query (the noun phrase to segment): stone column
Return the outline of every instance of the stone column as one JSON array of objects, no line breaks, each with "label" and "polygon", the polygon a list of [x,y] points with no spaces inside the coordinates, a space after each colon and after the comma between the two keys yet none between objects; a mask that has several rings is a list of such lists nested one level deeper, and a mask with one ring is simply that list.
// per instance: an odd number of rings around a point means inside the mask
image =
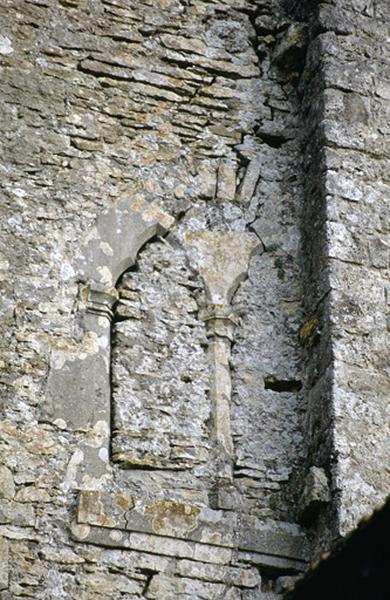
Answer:
[{"label": "stone column", "polygon": [[260,247],[259,241],[244,233],[225,231],[197,231],[187,233],[186,239],[192,264],[203,278],[206,292],[206,304],[201,313],[207,325],[208,336],[210,340],[209,353],[213,367],[210,391],[213,425],[212,434],[217,450],[217,468],[219,477],[231,479],[231,465],[234,452],[230,421],[231,379],[230,366],[231,344],[237,319],[231,304],[231,300],[241,281],[246,278],[251,254]]},{"label": "stone column", "polygon": [[206,309],[203,313],[203,317],[206,323],[207,329],[207,334],[210,339],[209,349],[210,361],[213,367],[213,376],[210,391],[210,396],[212,404],[213,424],[213,435],[219,447],[229,456],[233,456],[233,442],[230,427],[230,413],[231,383],[230,364],[231,348],[236,320],[232,311],[219,311],[211,306]]}]

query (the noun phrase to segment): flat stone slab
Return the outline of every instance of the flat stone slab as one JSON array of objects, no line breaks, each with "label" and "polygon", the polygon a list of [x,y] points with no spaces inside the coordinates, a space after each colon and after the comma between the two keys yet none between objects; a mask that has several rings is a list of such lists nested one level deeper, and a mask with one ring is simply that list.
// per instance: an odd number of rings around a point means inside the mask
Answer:
[{"label": "flat stone slab", "polygon": [[80,491],[77,513],[77,523],[81,525],[97,526],[135,532],[139,532],[195,541],[204,544],[228,547],[234,547],[234,531],[237,519],[235,515],[168,499],[159,499],[151,501],[136,499],[123,492],[114,494],[104,493],[96,491]]},{"label": "flat stone slab", "polygon": [[242,520],[238,544],[239,548],[243,550],[253,551],[261,554],[293,559],[303,561],[307,560],[309,555],[309,548],[305,533],[297,524],[272,520],[262,521],[255,517],[250,515],[244,515]]},{"label": "flat stone slab", "polygon": [[[221,558],[216,550],[240,549],[241,553],[259,556],[259,564],[278,567],[293,563],[299,571],[308,557],[309,548],[303,529],[296,524],[279,521],[262,521],[256,517],[249,515],[241,515],[239,523],[237,515],[232,512],[213,510],[207,507],[184,503],[171,499],[156,499],[136,498],[125,492],[110,493],[88,490],[82,490],[79,495],[76,519],[73,529],[73,535],[81,541],[114,547],[120,547],[175,556],[194,559],[195,548],[199,561],[201,555],[206,556],[205,562],[219,563]],[[207,559],[209,551],[212,556]]]},{"label": "flat stone slab", "polygon": [[77,541],[110,548],[117,548],[176,558],[183,558],[208,563],[224,565],[231,562],[233,549],[229,548],[159,535],[150,534],[138,532],[130,532],[122,530],[74,523],[71,527],[71,537]]}]

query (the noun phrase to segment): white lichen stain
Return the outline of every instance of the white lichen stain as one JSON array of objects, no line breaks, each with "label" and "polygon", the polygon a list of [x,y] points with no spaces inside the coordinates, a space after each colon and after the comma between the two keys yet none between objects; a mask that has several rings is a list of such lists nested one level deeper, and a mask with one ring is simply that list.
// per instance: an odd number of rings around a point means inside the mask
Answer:
[{"label": "white lichen stain", "polygon": [[99,449],[99,457],[102,461],[107,462],[108,462],[108,452],[107,448],[103,447]]},{"label": "white lichen stain", "polygon": [[71,527],[71,531],[74,536],[75,537],[80,540],[87,538],[90,532],[90,526],[88,525],[83,525],[75,523],[72,523]]},{"label": "white lichen stain", "polygon": [[15,51],[14,50],[12,46],[11,41],[8,37],[0,35],[0,54],[6,55],[10,54]]},{"label": "white lichen stain", "polygon": [[115,541],[119,542],[123,537],[123,533],[117,530],[114,530],[110,532],[110,538],[114,541]]},{"label": "white lichen stain", "polygon": [[13,194],[20,198],[26,197],[27,196],[27,192],[24,189],[20,188],[12,188],[11,191]]},{"label": "white lichen stain", "polygon": [[42,67],[47,67],[48,65],[48,64],[47,60],[42,57],[38,57],[36,60],[36,64],[37,64]]},{"label": "white lichen stain", "polygon": [[112,286],[113,286],[113,279],[112,274],[110,270],[107,266],[102,266],[104,267],[99,267],[97,270],[100,276],[100,281],[103,285]]},{"label": "white lichen stain", "polygon": [[101,242],[99,246],[103,253],[107,256],[113,256],[114,253],[112,247],[106,242]]},{"label": "white lichen stain", "polygon": [[74,277],[75,273],[75,272],[72,266],[68,263],[63,263],[60,270],[60,276],[63,281],[67,281],[73,277]]},{"label": "white lichen stain", "polygon": [[66,472],[64,481],[59,486],[64,492],[68,491],[76,485],[76,481],[77,473],[79,466],[84,460],[84,455],[83,451],[78,447],[73,454],[68,464]]},{"label": "white lichen stain", "polygon": [[108,347],[110,343],[108,336],[104,335],[97,337],[97,340],[99,348],[105,349],[108,348]]},{"label": "white lichen stain", "polygon": [[86,437],[85,444],[90,447],[97,448],[101,447],[105,440],[109,438],[109,434],[110,432],[108,424],[106,421],[101,420],[96,422],[92,429],[89,431]]},{"label": "white lichen stain", "polygon": [[13,216],[8,218],[7,221],[11,228],[18,228],[23,223],[23,219],[22,215],[15,215]]}]

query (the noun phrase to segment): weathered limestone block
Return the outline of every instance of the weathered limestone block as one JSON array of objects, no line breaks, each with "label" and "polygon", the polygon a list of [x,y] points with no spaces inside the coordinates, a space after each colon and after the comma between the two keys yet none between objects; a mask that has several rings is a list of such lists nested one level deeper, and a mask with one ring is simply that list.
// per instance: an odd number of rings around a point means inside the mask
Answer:
[{"label": "weathered limestone block", "polygon": [[139,598],[144,586],[144,581],[139,581],[121,574],[116,573],[98,572],[93,573],[83,573],[79,578],[79,583],[81,586],[85,586],[89,593],[98,592],[100,598],[105,596],[109,597],[114,593],[126,594],[126,597],[130,597]]},{"label": "weathered limestone block", "polygon": [[91,490],[84,490],[80,492],[77,510],[77,522],[81,524],[86,524],[111,528],[121,528],[126,529],[126,513],[134,507],[134,502],[133,497],[125,492],[113,494],[103,493]]},{"label": "weathered limestone block", "polygon": [[135,532],[128,533],[122,530],[91,526],[82,524],[73,523],[71,527],[71,533],[74,540],[100,546],[133,550],[158,555],[189,559],[202,562],[225,565],[231,561],[232,557],[232,548],[222,547],[204,543],[199,543],[181,539],[157,535]]},{"label": "weathered limestone block", "polygon": [[233,201],[235,197],[236,189],[236,174],[237,166],[235,162],[231,160],[232,161],[224,161],[220,164],[218,169],[217,186],[217,199],[223,201]]},{"label": "weathered limestone block", "polygon": [[35,520],[36,520],[34,507],[32,505],[20,503],[13,500],[7,500],[3,499],[0,504],[0,524],[13,524],[19,526],[24,526],[31,527],[35,525]]},{"label": "weathered limestone block", "polygon": [[58,549],[54,546],[44,546],[41,551],[41,555],[46,561],[68,565],[74,565],[81,564],[85,563],[85,559],[78,554],[67,547]]},{"label": "weathered limestone block", "polygon": [[35,502],[44,503],[51,502],[52,498],[50,494],[46,489],[33,486],[28,486],[20,489],[16,494],[15,499],[17,502],[26,503]]},{"label": "weathered limestone block", "polygon": [[0,498],[4,498],[10,500],[15,497],[15,485],[13,476],[11,471],[7,467],[2,465],[0,468]]},{"label": "weathered limestone block", "polygon": [[191,598],[217,598],[221,596],[225,590],[225,585],[221,584],[206,582],[194,579],[190,579],[183,577],[174,577],[163,574],[158,574],[153,577],[147,590],[145,597],[151,600],[169,600],[176,597]]},{"label": "weathered limestone block", "polygon": [[231,513],[226,513],[167,499],[156,500],[152,502],[133,498],[124,492],[113,494],[84,490],[80,492],[77,515],[77,522],[81,524],[126,530],[130,531],[154,534],[168,537],[186,539],[206,544],[229,547],[234,547],[234,530],[237,524],[237,516]]},{"label": "weathered limestone block", "polygon": [[217,184],[217,167],[212,162],[210,165],[210,161],[205,161],[200,164],[198,169],[199,185],[199,189],[201,197],[210,198],[214,198],[216,194]]},{"label": "weathered limestone block", "polygon": [[189,561],[184,559],[178,562],[175,571],[177,575],[208,581],[222,582],[244,588],[254,588],[260,584],[260,576],[256,569],[249,567],[233,567],[216,565],[212,565],[205,563]]},{"label": "weathered limestone block", "polygon": [[9,543],[7,539],[0,537],[0,591],[8,588],[9,580]]},{"label": "weathered limestone block", "polygon": [[247,515],[242,518],[242,528],[240,533],[239,548],[243,550],[254,551],[258,553],[272,555],[277,557],[288,558],[304,561],[307,560],[309,547],[305,533],[298,525],[285,522],[279,522],[271,520],[265,521],[261,521],[253,516]]}]

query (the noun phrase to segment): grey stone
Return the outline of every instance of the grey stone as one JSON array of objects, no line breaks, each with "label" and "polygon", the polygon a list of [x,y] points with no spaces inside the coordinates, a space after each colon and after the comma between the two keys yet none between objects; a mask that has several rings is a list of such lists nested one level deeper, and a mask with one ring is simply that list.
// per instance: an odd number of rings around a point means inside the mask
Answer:
[{"label": "grey stone", "polygon": [[[387,45],[388,0],[313,3],[237,0],[180,2],[176,0],[32,1],[9,0],[0,7],[0,105],[1,157],[0,272],[3,325],[0,341],[1,401],[0,535],[5,542],[0,584],[4,597],[111,599],[126,597],[259,599],[280,597],[289,573],[298,574],[336,538],[351,531],[362,516],[387,496],[389,488],[388,454],[389,210],[389,61]],[[186,241],[204,231],[202,256],[208,264],[205,270]],[[310,468],[319,464],[329,478],[329,503],[324,477]],[[311,535],[295,523],[300,508]],[[258,252],[249,257],[245,239],[258,243]]]},{"label": "grey stone", "polygon": [[314,466],[310,468],[307,476],[305,486],[301,497],[299,501],[298,508],[301,518],[303,522],[309,521],[316,517],[319,511],[322,508],[330,502],[331,498],[328,481],[325,471],[322,469]]},{"label": "grey stone", "polygon": [[0,497],[10,500],[15,497],[15,487],[14,478],[11,471],[5,466],[0,466]]},{"label": "grey stone", "polygon": [[239,543],[240,549],[245,550],[254,551],[258,553],[267,554],[299,560],[304,560],[308,558],[308,545],[304,531],[297,525],[290,523],[279,522],[268,520],[263,522],[254,517],[246,516],[243,520]]},{"label": "grey stone", "polygon": [[7,539],[0,537],[0,590],[7,589],[9,584],[9,543]]},{"label": "grey stone", "polygon": [[96,491],[81,491],[79,498],[77,517],[77,522],[82,524],[162,535],[228,547],[234,547],[234,530],[236,526],[236,519],[235,515],[168,499],[158,500],[151,502],[135,498],[124,492],[117,492],[116,494],[100,493]]}]

